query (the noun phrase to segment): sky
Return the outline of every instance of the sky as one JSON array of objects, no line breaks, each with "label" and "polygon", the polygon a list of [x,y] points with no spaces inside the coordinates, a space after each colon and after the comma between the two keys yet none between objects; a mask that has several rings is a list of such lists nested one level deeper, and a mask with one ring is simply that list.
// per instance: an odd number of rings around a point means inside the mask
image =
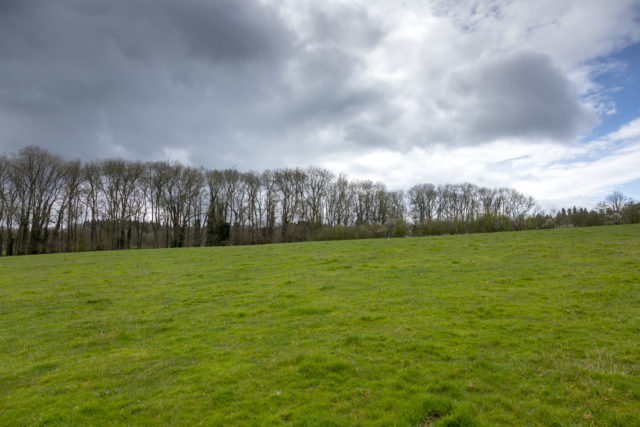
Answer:
[{"label": "sky", "polygon": [[640,201],[640,1],[564,0],[507,1],[407,0],[61,0],[1,0],[0,5],[0,152],[12,153],[27,145],[38,145],[65,158],[88,160],[117,157],[144,160],[175,160],[194,166],[260,171],[270,168],[320,166],[353,178],[385,182],[390,189],[407,189],[416,183],[470,183],[492,187],[511,187],[535,197],[543,208],[550,209],[576,205],[590,207],[616,189]]}]

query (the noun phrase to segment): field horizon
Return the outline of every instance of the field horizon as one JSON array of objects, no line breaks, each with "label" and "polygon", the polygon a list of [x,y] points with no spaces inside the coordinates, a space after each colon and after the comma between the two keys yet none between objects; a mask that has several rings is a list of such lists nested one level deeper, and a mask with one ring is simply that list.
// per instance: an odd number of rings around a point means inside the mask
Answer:
[{"label": "field horizon", "polygon": [[421,237],[310,242],[265,245],[64,253],[0,258],[0,425],[190,424],[223,425],[605,425],[640,425],[640,224],[597,227]]}]

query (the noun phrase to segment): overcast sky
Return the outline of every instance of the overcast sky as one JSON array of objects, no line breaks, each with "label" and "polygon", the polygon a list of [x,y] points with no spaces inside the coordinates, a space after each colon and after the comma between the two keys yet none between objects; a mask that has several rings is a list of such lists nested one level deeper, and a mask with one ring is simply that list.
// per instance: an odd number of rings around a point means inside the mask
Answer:
[{"label": "overcast sky", "polygon": [[640,200],[640,1],[617,0],[533,1],[231,0],[0,0],[0,151],[11,153],[27,145],[39,145],[66,158],[92,159],[114,157],[147,160],[176,160],[195,166],[261,171],[268,168],[319,165],[355,178],[380,180],[394,190],[422,182],[445,183],[469,182],[489,186],[510,186],[533,196],[549,209],[575,203],[590,206],[615,188]]}]

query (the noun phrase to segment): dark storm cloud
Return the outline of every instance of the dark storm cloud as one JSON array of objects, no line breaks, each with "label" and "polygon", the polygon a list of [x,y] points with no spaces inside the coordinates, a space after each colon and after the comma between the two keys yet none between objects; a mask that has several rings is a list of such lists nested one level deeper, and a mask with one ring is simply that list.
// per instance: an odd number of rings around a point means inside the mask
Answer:
[{"label": "dark storm cloud", "polygon": [[384,93],[382,88],[372,86],[359,78],[364,71],[364,65],[349,54],[333,47],[314,47],[303,51],[291,66],[292,74],[287,82],[287,88],[298,94],[295,98],[289,98],[283,105],[283,114],[295,122],[303,122],[312,121],[316,122],[339,121],[346,119],[351,119],[353,114],[384,102]]},{"label": "dark storm cloud", "polygon": [[[196,0],[188,2],[178,2],[170,0],[148,0],[138,5],[134,15],[137,19],[130,24],[136,25],[141,17],[151,9],[158,20],[152,24],[161,31],[168,30],[170,38],[172,30],[181,39],[183,45],[193,54],[216,63],[231,61],[269,60],[280,58],[290,50],[293,36],[283,26],[275,12],[252,1],[244,0],[222,0],[214,1]],[[122,2],[121,10],[125,10],[130,2]]]},{"label": "dark storm cloud", "polygon": [[[38,144],[64,155],[75,155],[87,158],[118,155],[142,158],[163,158],[170,149],[186,149],[202,163],[214,166],[220,160],[259,168],[263,153],[291,150],[281,139],[282,135],[308,131],[310,122],[321,127],[327,120],[340,124],[360,111],[385,102],[380,88],[358,81],[362,66],[356,56],[341,49],[340,42],[352,36],[371,46],[381,35],[363,10],[341,10],[350,19],[342,23],[336,12],[310,12],[307,17],[315,35],[306,40],[295,33],[275,9],[252,0],[188,0],[179,2],[167,0],[108,1],[65,0],[61,1],[3,1],[0,15],[0,148],[7,152],[28,144]],[[357,26],[357,31],[349,32],[346,24]],[[298,152],[306,150],[298,144]]]},{"label": "dark storm cloud", "polygon": [[26,101],[34,92],[48,99],[34,99],[38,104],[49,99],[66,101],[66,107],[85,97],[92,101],[101,101],[110,96],[119,96],[123,93],[140,96],[153,85],[153,92],[169,89],[157,83],[172,83],[171,78],[188,82],[190,76],[195,77],[203,66],[216,67],[212,72],[224,67],[236,67],[238,62],[274,63],[285,57],[291,50],[293,35],[289,33],[274,12],[248,1],[231,0],[211,2],[193,0],[180,2],[166,1],[126,1],[90,2],[84,1],[42,2],[27,1],[5,11],[0,19],[0,52],[4,58],[2,67],[3,81],[14,85],[3,84],[4,91]]},{"label": "dark storm cloud", "polygon": [[458,125],[457,132],[468,141],[486,142],[502,138],[547,139],[558,141],[571,141],[577,133],[589,130],[596,123],[596,117],[593,112],[581,105],[575,87],[552,63],[549,57],[539,53],[524,51],[497,57],[477,63],[467,69],[452,74],[446,96],[439,104],[442,108],[456,112]]}]

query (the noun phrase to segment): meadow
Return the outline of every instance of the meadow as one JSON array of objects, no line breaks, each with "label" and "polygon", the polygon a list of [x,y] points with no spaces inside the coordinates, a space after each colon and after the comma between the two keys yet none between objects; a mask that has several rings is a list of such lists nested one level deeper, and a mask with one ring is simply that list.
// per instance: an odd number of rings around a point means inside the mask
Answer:
[{"label": "meadow", "polygon": [[304,425],[477,426],[490,425],[640,425],[640,225],[448,236],[248,246],[95,252],[0,258],[0,425]]}]

